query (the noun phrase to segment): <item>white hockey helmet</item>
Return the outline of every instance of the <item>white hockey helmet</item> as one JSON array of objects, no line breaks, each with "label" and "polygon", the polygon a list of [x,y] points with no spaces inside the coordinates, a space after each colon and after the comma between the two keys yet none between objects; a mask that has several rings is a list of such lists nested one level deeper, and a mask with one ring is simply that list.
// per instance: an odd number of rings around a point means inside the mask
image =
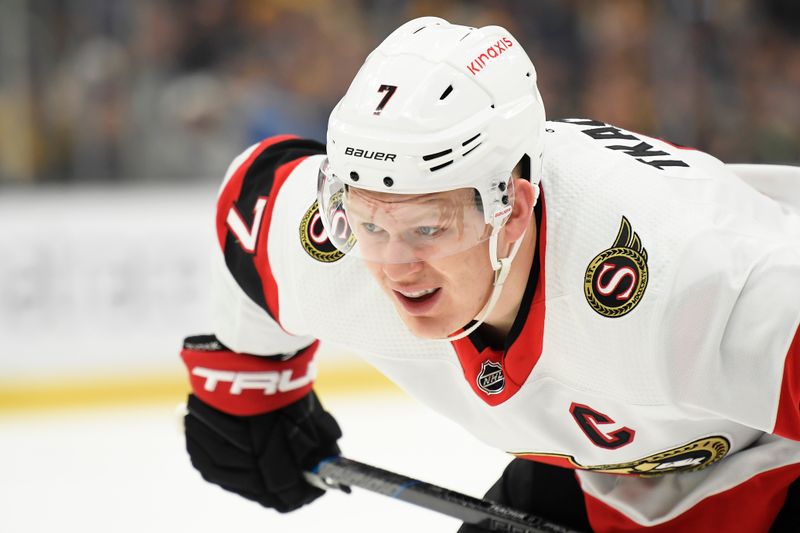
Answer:
[{"label": "white hockey helmet", "polygon": [[[455,253],[494,236],[489,248],[494,269],[501,268],[496,253],[496,234],[511,213],[514,192],[507,188],[513,167],[527,158],[527,176],[538,193],[545,117],[543,104],[536,85],[536,70],[524,50],[508,31],[498,26],[475,28],[451,24],[437,17],[423,17],[407,22],[387,37],[367,58],[346,93],[330,114],[327,137],[327,158],[321,166],[318,187],[320,213],[332,243],[343,252],[356,252],[373,261],[408,261],[429,259],[432,254],[415,252],[392,259],[365,254],[350,228],[355,226],[347,206],[347,191],[359,190],[402,195],[422,195],[460,189],[474,189],[478,194],[462,196],[482,218],[480,226],[462,219],[466,209],[439,208],[438,221],[445,220],[465,233],[442,247],[443,240],[437,241],[439,256]],[[408,240],[413,249],[419,242]]]}]

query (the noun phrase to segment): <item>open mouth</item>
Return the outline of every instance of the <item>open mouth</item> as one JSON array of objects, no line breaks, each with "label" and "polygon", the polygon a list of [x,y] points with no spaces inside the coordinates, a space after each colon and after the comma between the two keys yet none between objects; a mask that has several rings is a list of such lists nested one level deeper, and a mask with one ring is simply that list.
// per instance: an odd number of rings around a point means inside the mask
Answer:
[{"label": "open mouth", "polygon": [[395,291],[397,292],[406,298],[417,301],[420,301],[429,296],[435,293],[440,288],[432,288],[423,290],[410,292],[402,291]]},{"label": "open mouth", "polygon": [[441,294],[440,287],[415,291],[403,291],[393,290],[396,297],[406,311],[413,315],[420,315],[429,311],[435,304]]}]

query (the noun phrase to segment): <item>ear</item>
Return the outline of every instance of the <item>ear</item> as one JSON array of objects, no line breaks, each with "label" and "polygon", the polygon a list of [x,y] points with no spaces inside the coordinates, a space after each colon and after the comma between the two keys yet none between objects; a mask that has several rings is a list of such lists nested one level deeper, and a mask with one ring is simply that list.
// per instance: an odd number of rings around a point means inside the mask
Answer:
[{"label": "ear", "polygon": [[503,227],[503,233],[506,243],[512,243],[521,238],[531,221],[536,197],[533,185],[527,180],[520,178],[513,178],[514,198],[513,209],[511,214]]}]

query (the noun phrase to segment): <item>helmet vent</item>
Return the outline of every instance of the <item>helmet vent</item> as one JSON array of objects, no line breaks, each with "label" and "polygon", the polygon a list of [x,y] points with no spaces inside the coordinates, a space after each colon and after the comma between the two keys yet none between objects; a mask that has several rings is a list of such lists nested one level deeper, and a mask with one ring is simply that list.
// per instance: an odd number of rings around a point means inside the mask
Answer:
[{"label": "helmet vent", "polygon": [[467,155],[474,150],[479,147],[482,143],[483,142],[480,142],[462,154],[462,158],[463,157]]},{"label": "helmet vent", "polygon": [[429,161],[443,156],[451,153],[453,149],[446,149],[446,150],[432,154],[424,155],[423,158],[424,161]]},{"label": "helmet vent", "polygon": [[476,139],[480,136],[480,132],[469,139],[463,142],[462,141],[462,146],[465,146],[470,143]]},{"label": "helmet vent", "polygon": [[440,97],[439,99],[440,101],[445,99],[453,90],[453,86],[451,85],[449,85],[444,91]]},{"label": "helmet vent", "polygon": [[439,165],[433,167],[429,170],[432,172],[439,170],[453,163],[453,160],[449,160],[451,161],[448,161]]}]

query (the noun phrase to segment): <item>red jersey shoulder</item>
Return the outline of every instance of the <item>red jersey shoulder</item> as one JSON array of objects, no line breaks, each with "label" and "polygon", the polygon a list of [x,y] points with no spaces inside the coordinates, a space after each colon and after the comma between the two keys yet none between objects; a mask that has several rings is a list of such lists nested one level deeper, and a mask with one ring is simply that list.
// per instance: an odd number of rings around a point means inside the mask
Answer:
[{"label": "red jersey shoulder", "polygon": [[325,146],[316,141],[285,135],[268,138],[260,142],[237,168],[233,169],[230,177],[221,190],[217,203],[216,228],[218,243],[224,254],[226,266],[242,290],[277,321],[278,311],[277,291],[267,255],[267,239],[273,206],[272,201],[295,167],[308,156],[325,153]]},{"label": "red jersey shoulder", "polygon": [[785,362],[779,402],[773,433],[794,440],[800,440],[800,325],[789,347]]}]

